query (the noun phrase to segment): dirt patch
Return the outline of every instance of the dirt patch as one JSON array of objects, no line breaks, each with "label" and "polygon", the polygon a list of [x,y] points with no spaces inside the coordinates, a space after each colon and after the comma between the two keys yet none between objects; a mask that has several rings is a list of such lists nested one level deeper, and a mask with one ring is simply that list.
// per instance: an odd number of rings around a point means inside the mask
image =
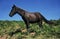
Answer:
[{"label": "dirt patch", "polygon": [[8,35],[6,34],[2,36],[0,36],[0,39],[7,39],[8,37]]}]

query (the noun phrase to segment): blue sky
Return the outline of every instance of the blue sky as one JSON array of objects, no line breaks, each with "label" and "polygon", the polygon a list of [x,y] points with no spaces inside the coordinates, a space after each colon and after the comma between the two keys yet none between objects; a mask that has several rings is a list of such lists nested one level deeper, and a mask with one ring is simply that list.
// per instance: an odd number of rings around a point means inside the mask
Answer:
[{"label": "blue sky", "polygon": [[17,14],[12,17],[9,17],[9,14],[12,8],[13,4],[14,4],[19,7],[30,12],[40,12],[46,19],[50,20],[51,19],[55,19],[55,20],[60,18],[60,0],[0,0],[0,20],[22,20],[21,16],[20,16]]}]

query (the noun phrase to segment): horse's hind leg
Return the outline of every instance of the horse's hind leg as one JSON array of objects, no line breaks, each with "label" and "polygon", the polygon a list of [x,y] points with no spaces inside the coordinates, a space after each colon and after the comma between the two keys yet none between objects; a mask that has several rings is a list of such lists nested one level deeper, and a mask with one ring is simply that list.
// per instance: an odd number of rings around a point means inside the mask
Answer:
[{"label": "horse's hind leg", "polygon": [[38,22],[40,28],[43,28],[42,24],[42,20],[40,22],[39,20],[39,24]]}]

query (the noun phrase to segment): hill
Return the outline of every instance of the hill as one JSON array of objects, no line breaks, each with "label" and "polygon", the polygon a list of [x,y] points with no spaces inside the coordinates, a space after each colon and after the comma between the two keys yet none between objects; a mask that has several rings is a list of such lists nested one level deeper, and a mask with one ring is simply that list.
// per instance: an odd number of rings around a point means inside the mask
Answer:
[{"label": "hill", "polygon": [[26,29],[26,26],[24,22],[22,21],[11,21],[5,20],[7,21],[0,20],[0,39],[60,39],[60,19],[58,20],[50,20],[56,23],[55,27],[54,25],[49,25],[45,23],[43,24],[43,28],[42,29],[40,28],[39,27],[36,23],[34,24],[30,24],[29,33]]}]

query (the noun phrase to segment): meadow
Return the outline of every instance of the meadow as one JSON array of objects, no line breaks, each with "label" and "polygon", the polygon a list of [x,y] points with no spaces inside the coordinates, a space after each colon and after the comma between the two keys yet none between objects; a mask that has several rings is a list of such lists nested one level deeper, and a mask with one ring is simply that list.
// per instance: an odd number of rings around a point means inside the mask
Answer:
[{"label": "meadow", "polygon": [[5,20],[0,20],[0,39],[60,39],[60,19],[58,20],[50,20],[56,23],[56,25],[49,25],[45,23],[43,24],[43,28],[39,28],[39,27],[36,23],[32,24],[30,24],[29,32],[27,31],[25,23],[22,21],[9,21],[7,20],[3,21]]}]

